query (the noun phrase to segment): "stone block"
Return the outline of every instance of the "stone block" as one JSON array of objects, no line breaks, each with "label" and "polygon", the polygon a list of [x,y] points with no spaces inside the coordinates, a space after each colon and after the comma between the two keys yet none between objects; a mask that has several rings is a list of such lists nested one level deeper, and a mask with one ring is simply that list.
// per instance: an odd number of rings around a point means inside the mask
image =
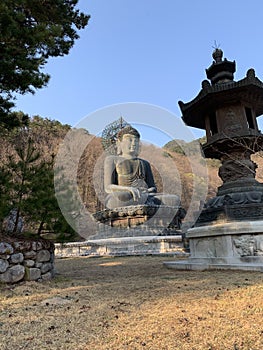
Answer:
[{"label": "stone block", "polygon": [[8,254],[3,254],[5,255],[0,255],[0,258],[4,260],[8,260],[10,257],[10,255]]},{"label": "stone block", "polygon": [[41,269],[41,273],[44,274],[51,270],[52,268],[52,264],[48,262],[49,263],[43,263]]},{"label": "stone block", "polygon": [[50,261],[51,256],[49,251],[47,250],[42,250],[38,252],[36,257],[36,261],[39,262],[46,262]]},{"label": "stone block", "polygon": [[25,267],[21,265],[18,264],[9,268],[2,274],[0,274],[0,281],[8,283],[14,283],[19,281],[23,279],[25,274]]},{"label": "stone block", "polygon": [[41,270],[37,268],[32,268],[26,267],[25,270],[25,280],[31,281],[38,280],[41,276]]},{"label": "stone block", "polygon": [[13,243],[14,247],[16,251],[30,251],[31,249],[31,244],[33,244],[29,241],[17,241]]},{"label": "stone block", "polygon": [[24,260],[24,266],[29,267],[34,267],[35,263],[35,261],[30,259],[26,259],[28,260]]},{"label": "stone block", "polygon": [[9,264],[7,260],[1,259],[0,260],[0,273],[4,273],[7,269],[9,266]]},{"label": "stone block", "polygon": [[22,253],[15,253],[17,254],[12,254],[10,258],[12,264],[22,263],[24,259],[24,257]]},{"label": "stone block", "polygon": [[43,264],[42,262],[35,262],[35,267],[41,269],[41,268]]},{"label": "stone block", "polygon": [[53,275],[51,272],[46,272],[48,273],[43,274],[41,277],[43,281],[46,281],[52,279]]},{"label": "stone block", "polygon": [[4,242],[0,242],[0,255],[8,254],[12,254],[14,251],[14,249],[11,244]]},{"label": "stone block", "polygon": [[35,259],[37,254],[35,251],[31,250],[30,251],[26,251],[24,254],[25,259]]}]

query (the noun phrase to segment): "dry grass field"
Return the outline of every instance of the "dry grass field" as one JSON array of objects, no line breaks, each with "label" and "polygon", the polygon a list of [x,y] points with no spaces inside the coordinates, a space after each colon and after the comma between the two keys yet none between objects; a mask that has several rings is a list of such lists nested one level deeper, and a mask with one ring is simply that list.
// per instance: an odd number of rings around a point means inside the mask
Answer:
[{"label": "dry grass field", "polygon": [[29,282],[13,285],[0,285],[0,350],[16,349],[39,350],[45,349],[90,350],[175,350],[263,350],[263,277],[262,273],[224,271],[194,272],[169,270],[163,266],[163,262],[174,258],[150,257],[97,258],[80,258],[57,260],[56,265],[58,274],[52,281],[43,283]]}]

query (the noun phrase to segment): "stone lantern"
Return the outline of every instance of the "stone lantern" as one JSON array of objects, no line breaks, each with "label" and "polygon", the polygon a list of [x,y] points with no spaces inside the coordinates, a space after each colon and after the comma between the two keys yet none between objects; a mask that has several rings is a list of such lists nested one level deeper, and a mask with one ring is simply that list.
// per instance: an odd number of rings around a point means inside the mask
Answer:
[{"label": "stone lantern", "polygon": [[207,201],[194,227],[187,231],[186,236],[189,240],[190,252],[190,258],[185,261],[165,263],[168,267],[179,269],[238,269],[263,271],[263,184],[258,182],[255,178],[257,164],[251,160],[251,155],[262,149],[263,137],[257,125],[257,117],[263,114],[263,83],[256,77],[253,69],[248,70],[245,78],[234,82],[235,63],[222,58],[223,54],[222,50],[216,48],[213,54],[213,63],[206,71],[208,80],[202,81],[202,88],[198,95],[188,103],[178,102],[182,112],[182,118],[187,125],[205,130],[207,141],[202,147],[205,157],[218,159],[222,162],[218,172],[223,183],[218,189],[216,197]]},{"label": "stone lantern", "polygon": [[222,164],[219,170],[219,175],[224,183],[218,189],[217,196],[207,202],[196,224],[200,225],[219,220],[234,220],[263,219],[263,185],[255,179],[257,165],[251,159],[252,154],[262,149],[263,136],[259,130],[256,118],[263,114],[263,83],[256,77],[253,69],[248,70],[246,77],[239,81],[234,81],[233,76],[235,69],[235,61],[222,60],[223,52],[217,48],[213,53],[214,62],[206,71],[207,76],[211,83],[207,80],[202,82],[202,89],[196,98],[188,103],[179,102],[184,121],[187,125],[206,130],[207,143],[202,146],[205,158],[215,158],[220,160]]}]

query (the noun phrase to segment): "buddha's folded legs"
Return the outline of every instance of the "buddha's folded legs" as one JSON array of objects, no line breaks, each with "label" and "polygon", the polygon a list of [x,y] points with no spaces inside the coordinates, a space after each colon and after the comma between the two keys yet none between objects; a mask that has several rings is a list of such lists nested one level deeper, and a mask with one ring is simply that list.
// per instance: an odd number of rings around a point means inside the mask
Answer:
[{"label": "buddha's folded legs", "polygon": [[143,193],[140,198],[136,201],[133,198],[130,192],[126,191],[115,191],[117,192],[110,193],[106,198],[106,199],[105,203],[107,208],[111,209],[119,207],[129,206],[132,205],[145,204],[147,201],[148,195],[147,193]]},{"label": "buddha's folded legs", "polygon": [[146,204],[164,205],[169,206],[176,207],[180,206],[180,198],[176,195],[157,193],[154,194],[142,193],[140,198],[135,201],[132,196],[130,192],[126,191],[118,191],[111,193],[107,196],[105,201],[106,207],[110,209],[127,206],[133,205]]},{"label": "buddha's folded legs", "polygon": [[160,204],[168,206],[176,207],[180,206],[180,200],[179,196],[171,194],[159,193],[155,193],[157,194],[154,194],[155,199],[156,199],[160,201]]}]

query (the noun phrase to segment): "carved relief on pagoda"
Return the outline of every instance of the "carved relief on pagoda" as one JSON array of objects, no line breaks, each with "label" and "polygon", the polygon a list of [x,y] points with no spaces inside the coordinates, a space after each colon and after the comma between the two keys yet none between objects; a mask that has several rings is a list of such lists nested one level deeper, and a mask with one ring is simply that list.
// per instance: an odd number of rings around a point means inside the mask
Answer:
[{"label": "carved relief on pagoda", "polygon": [[226,159],[228,160],[223,160],[222,165],[219,169],[218,175],[222,180],[225,183],[230,181],[234,181],[239,180],[243,178],[255,178],[256,170],[257,166],[256,163],[249,159],[242,159],[238,160],[232,159]]},{"label": "carved relief on pagoda", "polygon": [[242,127],[241,123],[238,122],[240,118],[239,117],[234,111],[233,109],[229,108],[228,110],[227,108],[224,118],[225,119],[223,132],[227,135],[231,134],[235,134],[239,133],[242,129]]},{"label": "carved relief on pagoda", "polygon": [[244,235],[237,238],[233,239],[234,247],[236,251],[237,254],[242,257],[245,256],[262,256],[263,254],[263,246],[262,235],[256,235],[258,236],[252,235]]}]

